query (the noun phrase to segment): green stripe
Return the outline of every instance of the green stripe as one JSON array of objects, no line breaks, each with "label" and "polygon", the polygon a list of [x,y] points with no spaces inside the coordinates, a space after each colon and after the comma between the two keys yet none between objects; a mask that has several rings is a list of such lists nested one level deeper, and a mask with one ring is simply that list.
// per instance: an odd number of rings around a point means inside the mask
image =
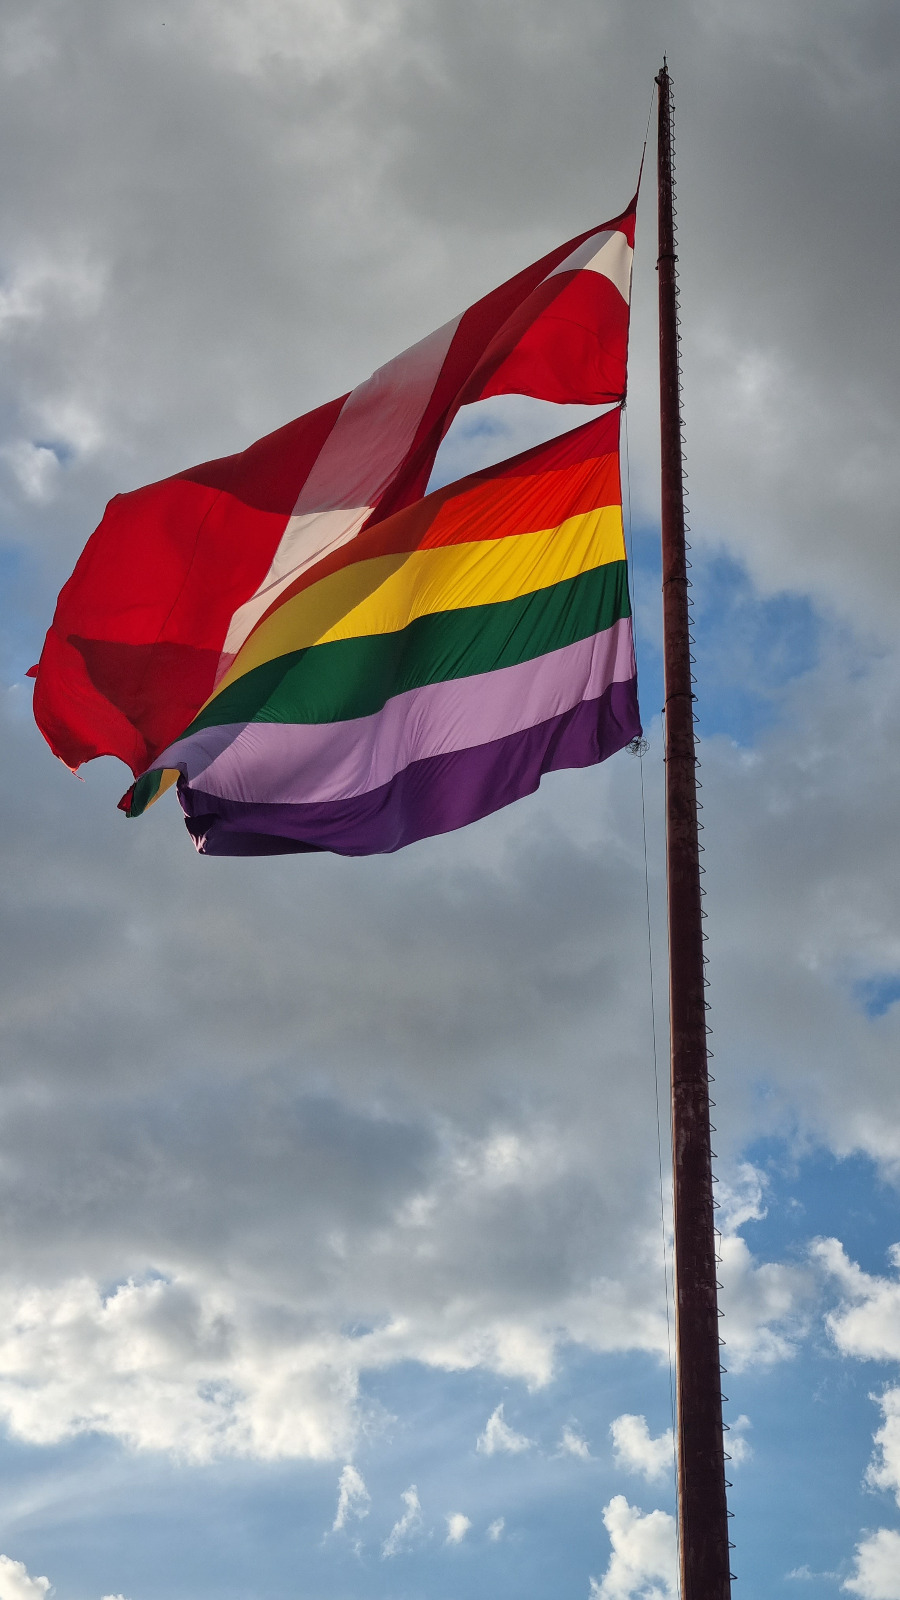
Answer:
[{"label": "green stripe", "polygon": [[131,799],[126,815],[131,818],[140,815],[153,800],[161,784],[164,768],[159,768],[148,773],[137,780],[133,787]]},{"label": "green stripe", "polygon": [[375,715],[390,698],[427,684],[461,678],[519,664],[602,631],[630,614],[626,562],[610,563],[542,590],[487,606],[463,608],[420,617],[400,631],[335,641],[284,654],[255,668],[222,691],[196,718],[183,737],[214,725],[258,721],[318,724]]}]

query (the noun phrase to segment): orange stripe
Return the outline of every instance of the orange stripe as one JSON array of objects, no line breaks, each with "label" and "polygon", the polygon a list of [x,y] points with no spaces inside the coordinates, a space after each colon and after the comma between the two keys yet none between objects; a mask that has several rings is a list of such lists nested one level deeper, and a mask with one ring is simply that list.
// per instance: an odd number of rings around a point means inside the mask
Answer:
[{"label": "orange stripe", "polygon": [[450,485],[373,526],[305,572],[279,596],[273,611],[312,585],[357,562],[422,549],[511,537],[552,527],[571,516],[622,503],[617,452],[530,476],[492,478],[461,492],[459,484]]}]

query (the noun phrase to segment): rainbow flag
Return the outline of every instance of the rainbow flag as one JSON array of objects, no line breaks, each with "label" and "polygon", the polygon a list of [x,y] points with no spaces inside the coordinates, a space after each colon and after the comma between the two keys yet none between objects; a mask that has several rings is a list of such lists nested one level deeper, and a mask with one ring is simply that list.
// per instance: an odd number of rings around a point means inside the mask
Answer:
[{"label": "rainbow flag", "polygon": [[544,772],[598,763],[640,734],[622,515],[618,448],[619,408],[557,439],[446,487],[370,526],[291,582],[255,626],[205,705],[125,796],[122,808],[137,816],[174,780],[197,850],[208,855],[249,855],[327,850],[348,855],[390,852],[419,839],[463,826],[535,790]]},{"label": "rainbow flag", "polygon": [[441,442],[459,408],[492,395],[519,393],[554,402],[598,405],[619,402],[625,395],[631,270],[635,219],[634,201],[621,215],[562,244],[386,364],[350,392],[285,425],[234,455],[194,466],[156,483],[113,498],[59,597],[35,676],[34,716],[52,751],[73,769],[102,754],[117,756],[138,776],[150,767],[204,706],[256,626],[302,577],[365,531],[422,499]]}]

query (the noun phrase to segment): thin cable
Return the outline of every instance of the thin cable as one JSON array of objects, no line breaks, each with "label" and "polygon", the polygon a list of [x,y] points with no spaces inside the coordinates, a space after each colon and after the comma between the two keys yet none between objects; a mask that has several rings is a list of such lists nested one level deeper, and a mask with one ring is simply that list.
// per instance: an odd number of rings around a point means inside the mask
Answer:
[{"label": "thin cable", "polygon": [[656,102],[657,93],[655,81],[651,91],[650,104],[645,132],[644,147],[646,153],[646,148],[649,137],[649,133],[654,109]]},{"label": "thin cable", "polygon": [[663,1255],[666,1313],[670,1413],[673,1442],[673,1465],[677,1471],[677,1461],[675,1435],[676,1416],[671,1325],[671,1297],[667,1239],[666,1233],[660,1099],[652,938],[643,763],[641,759],[641,803],[648,947],[648,957],[656,1111],[661,1230]]},{"label": "thin cable", "polygon": [[655,100],[656,90],[654,84],[654,89],[651,95],[651,99],[644,139],[638,177],[636,193],[636,198],[640,193],[642,180],[651,123]]},{"label": "thin cable", "polygon": [[[650,1003],[657,1137],[660,1213],[665,1295],[670,1411],[673,1442],[673,1462],[677,1478],[677,1464],[675,1434],[676,1417],[671,1325],[670,1281],[665,1216],[665,1190],[663,1170],[662,1127],[659,1075],[651,912],[643,757],[643,752],[639,752],[640,769],[641,808]],[[633,588],[637,579],[633,553],[633,529],[627,408],[623,406],[626,482],[626,518],[628,553]],[[637,659],[637,630],[633,607],[632,629]]]}]

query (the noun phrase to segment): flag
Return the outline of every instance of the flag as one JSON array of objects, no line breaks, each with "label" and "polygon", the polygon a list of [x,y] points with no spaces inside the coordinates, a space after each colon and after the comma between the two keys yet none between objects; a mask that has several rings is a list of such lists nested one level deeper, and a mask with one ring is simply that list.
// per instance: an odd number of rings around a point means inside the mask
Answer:
[{"label": "flag", "polygon": [[291,582],[245,642],[208,703],[122,801],[131,816],[140,813],[175,776],[188,829],[202,854],[233,856],[319,850],[355,855],[393,851],[413,841],[463,826],[533,791],[546,771],[590,765],[620,749],[640,733],[621,506],[618,408],[557,439],[449,486],[369,527]]},{"label": "flag", "polygon": [[99,754],[116,755],[138,776],[189,726],[259,624],[305,575],[422,497],[440,442],[460,406],[491,395],[518,393],[559,402],[598,404],[621,401],[625,393],[629,290],[634,229],[634,202],[621,216],[566,242],[393,360],[354,390],[280,428],[236,455],[206,463],[112,500],[62,592],[36,669],[35,717],[52,750],[73,769]]}]

